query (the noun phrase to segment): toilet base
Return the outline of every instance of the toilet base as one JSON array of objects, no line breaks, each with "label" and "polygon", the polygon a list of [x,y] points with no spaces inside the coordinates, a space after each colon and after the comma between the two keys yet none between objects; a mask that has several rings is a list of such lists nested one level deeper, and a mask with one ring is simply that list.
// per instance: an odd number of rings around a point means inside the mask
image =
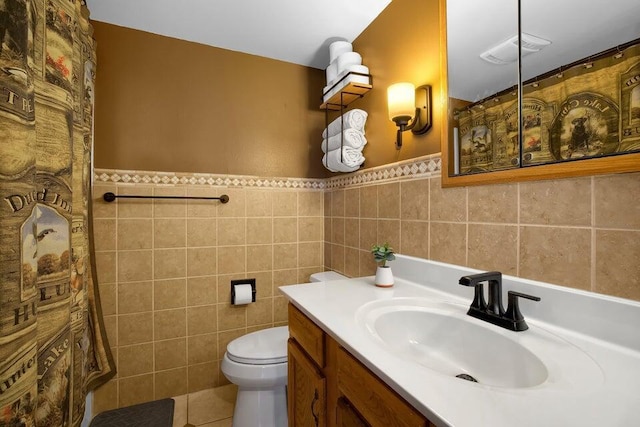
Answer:
[{"label": "toilet base", "polygon": [[246,387],[239,387],[238,389],[232,424],[233,427],[287,427],[288,423],[287,412],[287,402],[286,387],[282,386],[269,389],[258,389]]}]

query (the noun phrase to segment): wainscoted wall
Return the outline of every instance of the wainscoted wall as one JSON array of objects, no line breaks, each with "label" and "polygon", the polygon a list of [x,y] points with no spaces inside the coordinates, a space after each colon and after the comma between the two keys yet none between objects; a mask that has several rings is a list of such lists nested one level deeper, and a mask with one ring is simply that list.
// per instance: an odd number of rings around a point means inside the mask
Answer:
[{"label": "wainscoted wall", "polygon": [[[95,392],[94,413],[113,408],[166,397],[178,396],[226,384],[226,379],[220,371],[220,362],[229,341],[248,332],[287,323],[286,301],[277,291],[277,286],[308,281],[310,274],[322,270],[323,224],[323,181],[310,179],[264,179],[195,174],[150,173],[98,170],[94,186],[94,229],[98,278],[109,340],[117,363],[118,376]],[[230,202],[224,205],[217,201],[120,199],[112,203],[103,202],[102,195],[108,191],[118,194],[211,196],[229,194]],[[246,306],[230,306],[230,279],[257,278],[257,302]]]},{"label": "wainscoted wall", "polygon": [[374,242],[389,242],[399,253],[486,270],[498,270],[508,274],[640,301],[640,173],[445,189],[441,189],[439,160],[437,156],[428,156],[409,161],[357,172],[346,178],[341,177],[328,179],[325,196],[325,267],[352,276],[373,275],[376,267],[368,250]]}]

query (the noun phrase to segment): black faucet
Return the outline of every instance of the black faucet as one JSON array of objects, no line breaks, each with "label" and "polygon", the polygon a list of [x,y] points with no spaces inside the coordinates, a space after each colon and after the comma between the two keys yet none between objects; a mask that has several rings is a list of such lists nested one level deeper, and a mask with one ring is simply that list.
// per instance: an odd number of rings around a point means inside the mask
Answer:
[{"label": "black faucet", "polygon": [[[519,309],[519,302],[518,298],[524,298],[536,301],[540,301],[541,298],[518,292],[512,291],[508,291],[508,305],[506,311],[503,306],[502,299],[502,273],[494,271],[460,277],[459,284],[465,286],[474,287],[474,299],[467,313],[469,315],[507,329],[515,331],[523,331],[529,328]],[[488,302],[485,303],[483,282],[488,282],[489,287],[488,296]]]}]

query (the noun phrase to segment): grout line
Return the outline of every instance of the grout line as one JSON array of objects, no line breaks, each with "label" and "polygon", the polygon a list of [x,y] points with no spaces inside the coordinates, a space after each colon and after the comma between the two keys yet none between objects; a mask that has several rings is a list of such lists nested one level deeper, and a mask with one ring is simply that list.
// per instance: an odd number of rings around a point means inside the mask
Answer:
[{"label": "grout line", "polygon": [[591,291],[596,292],[597,286],[597,271],[596,267],[597,259],[597,238],[596,217],[595,182],[595,178],[593,175],[590,180],[591,200],[591,252],[590,279],[591,279],[590,288]]}]

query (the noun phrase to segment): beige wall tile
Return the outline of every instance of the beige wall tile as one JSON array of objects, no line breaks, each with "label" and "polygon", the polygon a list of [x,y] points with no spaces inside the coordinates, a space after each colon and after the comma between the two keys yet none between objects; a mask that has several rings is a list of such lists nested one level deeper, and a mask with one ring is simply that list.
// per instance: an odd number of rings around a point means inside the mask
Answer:
[{"label": "beige wall tile", "polygon": [[597,227],[604,227],[631,229],[640,230],[640,203],[638,203],[640,196],[640,173],[632,173],[630,174],[622,174],[598,177],[594,177],[595,219],[595,223]]},{"label": "beige wall tile", "polygon": [[551,186],[547,181],[528,182],[520,184],[520,224],[529,224],[560,225],[588,226],[591,224],[591,177],[574,179],[554,180]]},{"label": "beige wall tile", "polygon": [[340,244],[340,245],[344,244],[345,226],[345,222],[344,218],[340,217],[332,217],[331,234],[331,242],[335,244]]},{"label": "beige wall tile", "polygon": [[331,245],[331,269],[343,273],[344,271],[344,246],[340,245]]},{"label": "beige wall tile", "polygon": [[366,186],[361,188],[360,189],[360,218],[378,218],[378,213],[377,209],[378,207],[378,203],[377,186]]},{"label": "beige wall tile", "polygon": [[443,189],[441,186],[441,179],[430,179],[430,221],[451,221],[458,222],[465,221],[467,217],[466,191],[466,187],[447,188]]},{"label": "beige wall tile", "polygon": [[302,191],[298,193],[298,216],[323,216],[323,205],[324,193],[319,191]]},{"label": "beige wall tile", "polygon": [[299,258],[298,265],[300,267],[309,267],[318,266],[322,265],[322,256],[323,246],[322,242],[311,242],[309,243],[300,243],[298,246],[298,254]]},{"label": "beige wall tile", "polygon": [[113,379],[94,390],[92,404],[92,415],[94,416],[100,413],[109,410],[118,408],[117,387],[117,380]]},{"label": "beige wall tile", "polygon": [[192,364],[212,362],[217,358],[217,334],[213,333],[214,334],[208,334],[188,337],[187,341],[188,351],[188,364]]},{"label": "beige wall tile", "polygon": [[[374,243],[378,244],[382,244],[388,242],[392,248],[397,251],[400,246],[400,220],[378,220],[377,241]],[[371,245],[369,245],[370,250]]]},{"label": "beige wall tile", "polygon": [[429,220],[429,179],[418,179],[420,180],[405,181],[401,182],[400,186],[401,202],[401,207],[400,216],[402,219],[417,220]]},{"label": "beige wall tile", "polygon": [[283,218],[273,218],[273,239],[274,243],[288,243],[297,241],[297,226],[298,228],[297,218],[293,217],[287,217]]},{"label": "beige wall tile", "polygon": [[475,186],[468,188],[469,206],[469,221],[474,222],[507,223],[516,223],[518,220],[518,184],[512,184]]},{"label": "beige wall tile", "polygon": [[247,271],[261,271],[272,270],[273,264],[273,249],[272,245],[251,245],[247,247]]},{"label": "beige wall tile", "polygon": [[359,255],[360,263],[359,261],[360,269],[359,276],[367,276],[374,275],[376,271],[377,265],[370,251],[360,250]]},{"label": "beige wall tile", "polygon": [[326,190],[323,194],[323,198],[324,216],[326,218],[331,216],[332,202],[332,196],[330,192]]},{"label": "beige wall tile", "polygon": [[551,227],[520,227],[520,268],[519,273],[520,277],[543,281],[560,285],[587,290],[591,289],[590,271],[591,261],[591,233],[590,229]]},{"label": "beige wall tile", "polygon": [[161,340],[177,338],[186,336],[186,309],[182,308],[177,309],[158,311],[154,312],[154,340]]},{"label": "beige wall tile", "polygon": [[640,301],[640,231],[634,231],[596,230],[596,281],[594,291],[602,293]]},{"label": "beige wall tile", "polygon": [[246,328],[237,329],[226,331],[219,331],[217,334],[217,352],[215,358],[217,360],[221,360],[226,352],[226,348],[229,343],[235,339],[246,334]]},{"label": "beige wall tile", "polygon": [[218,274],[230,274],[241,273],[245,271],[246,249],[244,246],[230,246],[226,247],[219,247],[217,252],[218,268]]},{"label": "beige wall tile", "polygon": [[355,248],[360,248],[360,220],[357,218],[345,218],[345,230],[344,245]]},{"label": "beige wall tile", "polygon": [[428,259],[429,255],[429,223],[425,221],[413,221],[401,220],[401,236],[399,248],[399,253],[406,255],[414,256]]},{"label": "beige wall tile", "polygon": [[154,310],[160,310],[183,307],[186,307],[186,278],[179,279],[157,280],[154,283]]},{"label": "beige wall tile", "polygon": [[246,240],[247,244],[269,244],[273,242],[272,218],[247,218],[246,229]]},{"label": "beige wall tile", "polygon": [[247,305],[237,305],[235,306],[228,303],[217,304],[218,318],[218,330],[223,331],[241,328],[246,328],[246,319]]},{"label": "beige wall tile", "polygon": [[355,188],[351,189],[345,189],[345,210],[344,217],[357,218],[360,216],[360,188]]},{"label": "beige wall tile", "polygon": [[252,303],[247,306],[247,325],[251,326],[269,324],[273,324],[273,298],[269,297],[270,298],[257,299],[255,303]]},{"label": "beige wall tile", "polygon": [[297,277],[297,269],[287,269],[285,270],[277,270],[273,272],[273,286],[276,287],[294,284],[298,284]]},{"label": "beige wall tile", "polygon": [[143,281],[152,279],[152,250],[145,250],[143,251],[119,251],[118,256],[118,281],[120,282]]},{"label": "beige wall tile", "polygon": [[154,219],[154,248],[181,248],[186,246],[186,219],[182,218],[178,219]]},{"label": "beige wall tile", "polygon": [[117,367],[119,378],[148,373],[153,371],[153,343],[146,343],[129,346],[122,346],[118,348],[118,358]]},{"label": "beige wall tile", "polygon": [[270,190],[246,190],[246,197],[247,201],[246,214],[247,217],[271,217],[272,213],[273,198],[272,196],[273,192]]},{"label": "beige wall tile", "polygon": [[118,250],[128,250],[149,249],[153,247],[152,244],[153,238],[152,227],[153,223],[151,219],[119,219],[117,223],[117,244]]},{"label": "beige wall tile", "polygon": [[218,371],[217,364],[214,362],[191,365],[188,368],[188,392],[191,393],[215,387],[218,381]]},{"label": "beige wall tile", "polygon": [[246,241],[246,220],[243,218],[220,218],[218,221],[218,230],[217,234],[218,238],[218,244],[222,246],[240,245],[244,245]]},{"label": "beige wall tile", "polygon": [[466,224],[447,223],[431,222],[430,235],[430,258],[433,260],[460,265],[465,265],[466,259]]},{"label": "beige wall tile", "polygon": [[[192,218],[211,218],[217,216],[217,206],[221,203],[213,200],[187,200],[187,217]],[[196,188],[188,187],[186,190],[187,196],[198,197],[218,197],[225,193],[226,189],[215,188],[208,187],[202,188],[194,187]]]},{"label": "beige wall tile", "polygon": [[350,248],[348,247],[344,249],[345,251],[345,263],[344,272],[346,276],[351,277],[359,277],[360,261],[360,251],[355,248]]},{"label": "beige wall tile", "polygon": [[116,249],[116,219],[102,219],[98,218],[93,220],[93,236],[95,248],[96,251],[112,250]]},{"label": "beige wall tile", "polygon": [[96,183],[93,188],[92,211],[94,219],[101,218],[115,218],[117,215],[117,203],[104,201],[103,196],[104,192],[111,192],[115,194],[119,194],[115,185],[107,184],[105,185]]},{"label": "beige wall tile", "polygon": [[187,246],[190,247],[217,246],[217,220],[214,218],[189,218],[187,221]]},{"label": "beige wall tile", "polygon": [[118,333],[117,320],[118,316],[104,316],[103,320],[104,322],[105,330],[110,347],[112,348],[118,345]]},{"label": "beige wall tile", "polygon": [[[165,218],[167,217],[182,218],[186,217],[186,207],[187,203],[185,199],[153,199],[153,213],[155,218]],[[186,196],[186,191],[185,187],[154,187],[154,196]]]},{"label": "beige wall tile", "polygon": [[[117,206],[117,214],[118,218],[152,218],[153,214],[153,199],[122,199],[111,203]],[[147,187],[137,185],[133,186],[118,186],[117,190],[115,193],[119,195],[131,195],[150,196],[154,193],[152,187]]]},{"label": "beige wall tile", "polygon": [[325,217],[324,220],[324,240],[329,242],[333,239],[332,232],[332,218],[330,217]]},{"label": "beige wall tile", "polygon": [[153,307],[153,287],[151,281],[147,281],[143,282],[138,282],[120,283],[117,290],[118,296],[118,314],[126,314],[151,311]]},{"label": "beige wall tile", "polygon": [[224,303],[230,304],[231,300],[231,294],[230,289],[232,280],[244,279],[246,277],[244,273],[239,273],[237,274],[219,275],[217,279],[218,284],[217,287],[217,299],[218,304]]},{"label": "beige wall tile", "polygon": [[187,305],[190,306],[213,304],[217,302],[217,277],[213,276],[207,276],[205,277],[191,277],[187,278]]},{"label": "beige wall tile", "polygon": [[189,307],[187,310],[187,326],[188,336],[217,332],[217,305],[206,305],[208,306]]},{"label": "beige wall tile", "polygon": [[187,276],[206,276],[215,275],[217,272],[217,249],[213,247],[204,247],[200,248],[187,248]]},{"label": "beige wall tile", "polygon": [[226,193],[229,197],[229,201],[225,204],[219,203],[218,205],[217,213],[218,217],[246,217],[245,207],[246,209],[246,195],[244,189],[224,188],[220,189],[220,193]]},{"label": "beige wall tile", "polygon": [[145,374],[145,375],[123,378],[118,380],[119,384],[119,407],[129,406],[140,403],[152,401],[154,398],[153,374]]},{"label": "beige wall tile", "polygon": [[102,312],[103,316],[109,315],[113,315],[117,313],[117,292],[116,290],[117,286],[114,282],[110,284],[99,284],[100,300]]},{"label": "beige wall tile", "polygon": [[288,299],[283,296],[276,296],[273,298],[274,316],[274,322],[287,322],[288,318]]},{"label": "beige wall tile", "polygon": [[273,245],[274,255],[274,269],[280,270],[281,269],[287,269],[296,268],[298,263],[297,244],[293,243],[294,244],[281,244]]},{"label": "beige wall tile", "polygon": [[155,387],[155,399],[159,399],[168,398],[173,396],[186,394],[188,392],[187,381],[188,383],[187,374],[187,367],[175,369],[166,371],[156,372],[154,381]]},{"label": "beige wall tile", "polygon": [[154,351],[155,369],[156,371],[169,369],[186,366],[187,362],[186,357],[187,351],[186,338],[181,338],[154,342]]},{"label": "beige wall tile", "polygon": [[293,191],[273,191],[273,217],[284,216],[296,216],[298,208],[298,193]]},{"label": "beige wall tile", "polygon": [[378,239],[377,228],[377,220],[361,219],[360,222],[360,243],[359,247],[363,250],[371,250],[372,245],[376,243]]},{"label": "beige wall tile", "polygon": [[332,245],[328,242],[324,241],[324,253],[323,260],[325,268],[326,269],[331,269],[331,247]]},{"label": "beige wall tile", "polygon": [[331,192],[332,199],[331,206],[331,215],[334,217],[345,217],[345,194],[344,190],[335,190]]},{"label": "beige wall tile", "polygon": [[186,277],[186,249],[182,248],[183,249],[157,249],[153,252],[154,260],[154,279],[164,279]]},{"label": "beige wall tile", "polygon": [[96,262],[97,276],[99,283],[109,283],[116,282],[117,262],[116,264],[117,257],[116,252],[96,252]]},{"label": "beige wall tile", "polygon": [[298,241],[302,242],[311,241],[323,241],[323,233],[324,221],[322,217],[302,217],[298,219]]},{"label": "beige wall tile", "polygon": [[396,219],[400,218],[400,184],[396,182],[378,186],[378,218]]},{"label": "beige wall tile", "polygon": [[[118,316],[117,322],[118,330],[118,334],[117,345],[123,346],[149,342],[153,340],[153,317],[151,312],[146,313],[130,314]],[[110,341],[111,345],[115,345],[115,343]]]},{"label": "beige wall tile", "polygon": [[301,283],[307,283],[311,282],[310,277],[312,274],[324,271],[323,265],[319,264],[318,266],[308,267],[298,269],[298,276],[296,284]]},{"label": "beige wall tile", "polygon": [[474,224],[470,224],[468,232],[468,266],[473,268],[490,271],[494,270],[502,272],[503,274],[516,275],[517,273],[518,255],[518,231],[517,226],[496,225]]}]

